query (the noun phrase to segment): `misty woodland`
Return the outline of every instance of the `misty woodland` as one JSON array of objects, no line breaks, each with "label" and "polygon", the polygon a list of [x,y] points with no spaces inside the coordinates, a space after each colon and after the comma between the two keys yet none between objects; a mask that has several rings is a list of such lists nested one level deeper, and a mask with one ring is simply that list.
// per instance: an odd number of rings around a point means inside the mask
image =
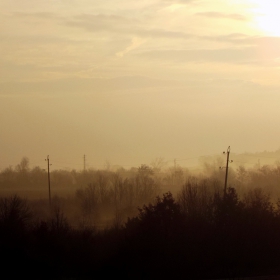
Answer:
[{"label": "misty woodland", "polygon": [[206,165],[204,174],[193,174],[177,165],[167,170],[161,169],[160,164],[152,166],[145,165],[127,170],[121,167],[118,171],[102,170],[89,170],[77,171],[53,170],[50,174],[52,195],[48,197],[47,172],[39,167],[29,168],[28,158],[23,158],[17,166],[4,169],[0,174],[0,190],[4,195],[0,200],[0,241],[2,273],[12,279],[27,277],[31,279],[108,279],[112,277],[120,279],[234,279],[251,276],[280,274],[280,204],[279,195],[280,165],[265,166],[248,169],[241,167],[237,169],[229,168],[228,186],[224,192],[224,172],[215,165]]},{"label": "misty woodland", "polygon": [[[218,280],[233,279],[280,279],[280,160],[280,128],[280,0],[17,0],[0,0],[0,255],[0,280],[65,279],[175,280],[180,279]],[[222,151],[230,144],[234,149],[229,158],[230,146],[223,156]]]}]

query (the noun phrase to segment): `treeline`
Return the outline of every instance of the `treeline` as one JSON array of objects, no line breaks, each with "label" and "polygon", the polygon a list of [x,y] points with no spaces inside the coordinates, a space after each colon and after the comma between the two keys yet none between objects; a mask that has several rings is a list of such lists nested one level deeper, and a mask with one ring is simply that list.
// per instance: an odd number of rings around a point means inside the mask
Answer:
[{"label": "treeline", "polygon": [[[96,180],[100,173],[107,177],[111,177],[116,174],[124,179],[129,179],[134,178],[140,175],[147,175],[151,178],[163,189],[166,187],[172,187],[179,188],[185,180],[186,176],[189,172],[187,170],[180,167],[163,170],[160,163],[155,163],[151,166],[144,164],[138,167],[134,167],[129,169],[125,169],[121,167],[116,170],[112,171],[108,169],[97,170],[93,169],[89,169],[78,171],[74,169],[70,171],[61,169],[57,170],[51,170],[50,175],[52,190],[55,193],[60,191],[63,195],[63,189],[66,195],[77,189],[86,187],[91,183]],[[31,168],[30,169],[28,157],[24,157],[15,167],[10,166],[0,171],[0,191],[11,190],[35,190],[39,191],[43,194],[48,186],[47,177],[47,170],[43,169],[38,166]]]},{"label": "treeline", "polygon": [[[181,187],[185,179],[184,171],[178,168],[167,173],[160,173],[158,167],[153,168],[146,165],[141,165],[140,167],[127,170],[121,168],[117,171],[103,170],[68,171],[62,170],[54,170],[50,172],[51,186],[51,196],[52,204],[59,206],[62,211],[67,215],[69,223],[73,226],[78,227],[96,227],[103,228],[109,225],[116,224],[120,225],[129,217],[137,214],[137,207],[150,202],[158,195],[169,188],[177,188]],[[45,217],[48,204],[48,179],[46,171],[38,167],[30,169],[28,158],[23,158],[15,168],[11,167],[4,169],[0,174],[0,196],[8,196],[12,194],[17,194],[29,199],[38,217]]]},{"label": "treeline", "polygon": [[48,211],[48,216],[39,218],[29,202],[15,195],[10,197],[0,199],[0,245],[2,273],[12,279],[16,277],[26,277],[30,279],[105,279],[111,277],[126,279],[199,279],[238,278],[247,276],[270,275],[279,273],[280,251],[280,203],[273,203],[268,194],[258,188],[250,190],[241,198],[233,187],[228,188],[224,196],[222,184],[210,178],[201,180],[193,178],[186,182],[179,192],[176,198],[169,192],[157,197],[151,202],[140,207],[136,215],[126,220],[122,225],[116,224],[102,230],[92,227],[75,227],[71,226],[66,215],[54,201]]},{"label": "treeline", "polygon": [[[83,171],[56,169],[50,171],[51,185],[53,194],[62,195],[66,196],[74,193],[77,189],[86,188],[90,183],[94,182],[101,172],[106,177],[110,178],[117,175],[123,179],[130,179],[139,176],[139,172],[144,173],[152,179],[162,192],[171,191],[174,193],[180,190],[185,181],[194,176],[198,178],[211,178],[223,184],[225,175],[225,159],[220,157],[210,159],[206,159],[201,164],[199,169],[190,171],[189,169],[180,167],[178,164],[172,167],[166,168],[164,160],[160,158],[149,165],[144,164],[138,167],[127,169],[120,167],[113,171],[110,168],[101,170],[89,169]],[[20,192],[22,189],[26,194],[30,190],[34,191],[34,198],[43,197],[47,197],[48,193],[47,188],[48,184],[47,179],[47,171],[37,166],[30,169],[28,157],[24,157],[15,167],[10,166],[0,171],[0,191],[3,193],[14,190]],[[228,181],[230,185],[237,189],[240,194],[244,191],[257,187],[262,188],[276,198],[280,196],[280,191],[278,185],[280,177],[280,162],[278,161],[271,165],[256,165],[252,168],[246,168],[242,165],[235,167],[229,166],[229,177]]]},{"label": "treeline", "polygon": [[[50,175],[51,181],[51,194],[52,204],[59,208],[66,216],[71,226],[78,228],[96,227],[103,228],[114,225],[122,226],[126,219],[135,215],[139,206],[150,203],[157,196],[170,191],[176,196],[186,181],[193,181],[195,177],[200,182],[207,180],[212,182],[212,186],[223,188],[225,177],[225,170],[221,169],[224,159],[218,158],[212,162],[204,163],[203,169],[198,172],[192,172],[177,165],[167,169],[163,169],[163,162],[159,161],[151,166],[145,165],[127,170],[122,167],[115,171],[105,170],[90,170],[80,171],[52,170]],[[36,213],[38,219],[48,217],[48,189],[47,172],[39,167],[30,168],[28,158],[24,157],[16,167],[8,167],[0,172],[0,197],[6,197],[13,194],[17,194],[30,200],[30,204]],[[280,164],[259,166],[250,169],[240,166],[235,169],[229,167],[228,185],[235,188],[242,200],[250,190],[258,188],[270,196],[271,202],[275,204],[280,196],[279,182],[280,178]]]}]

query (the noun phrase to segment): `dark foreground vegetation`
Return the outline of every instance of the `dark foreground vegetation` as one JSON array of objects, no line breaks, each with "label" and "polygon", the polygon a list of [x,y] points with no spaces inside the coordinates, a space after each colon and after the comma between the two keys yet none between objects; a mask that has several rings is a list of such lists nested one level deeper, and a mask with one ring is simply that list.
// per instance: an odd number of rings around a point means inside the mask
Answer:
[{"label": "dark foreground vegetation", "polygon": [[234,189],[229,187],[226,197],[217,192],[210,196],[200,189],[205,186],[187,183],[184,187],[176,203],[170,192],[158,197],[154,203],[141,207],[137,216],[129,219],[123,226],[113,227],[99,231],[93,228],[74,228],[69,225],[66,218],[58,208],[51,208],[52,216],[47,220],[40,220],[31,222],[34,214],[26,201],[16,196],[0,199],[0,241],[2,273],[12,278],[17,277],[26,277],[34,279],[97,279],[111,277],[120,277],[124,279],[203,279],[244,276],[280,273],[279,269],[280,257],[280,214],[279,207],[271,204],[266,196],[258,189],[252,192],[242,202],[238,197]]},{"label": "dark foreground vegetation", "polygon": [[[231,184],[224,195],[222,176],[213,169],[213,173],[206,177],[196,177],[179,175],[175,169],[170,177],[155,177],[155,171],[146,166],[142,166],[133,173],[95,171],[85,177],[82,173],[77,175],[88,179],[88,184],[79,186],[73,196],[63,197],[53,197],[50,206],[48,199],[27,199],[17,195],[1,196],[0,201],[0,238],[1,272],[8,279],[22,278],[33,279],[106,279],[110,277],[125,279],[209,279],[246,277],[251,276],[280,274],[280,202],[263,188],[262,182],[268,182],[271,190],[276,188],[279,177],[278,167],[266,168],[266,173],[261,170],[249,171],[242,169],[231,175]],[[27,169],[23,172],[19,170],[9,170],[23,179],[32,181],[31,170]],[[170,191],[161,193],[163,185],[169,183],[174,187],[175,183],[182,186],[173,195]],[[256,176],[255,187],[250,185]],[[240,179],[242,175],[246,185]],[[16,180],[11,175],[10,180]]]}]

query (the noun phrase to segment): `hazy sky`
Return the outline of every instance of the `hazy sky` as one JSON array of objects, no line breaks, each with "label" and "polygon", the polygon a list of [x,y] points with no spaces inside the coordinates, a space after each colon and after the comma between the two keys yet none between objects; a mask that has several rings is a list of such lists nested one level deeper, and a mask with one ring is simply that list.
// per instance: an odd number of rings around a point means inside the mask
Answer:
[{"label": "hazy sky", "polygon": [[166,160],[187,159],[180,162],[181,166],[194,164],[192,159],[200,156],[220,153],[230,145],[232,152],[238,153],[280,149],[280,31],[280,0],[106,0],[0,0],[0,169],[10,165],[17,165],[23,156],[29,157],[31,165],[45,166],[45,159],[48,154],[54,169],[69,167],[79,169],[83,168],[83,155],[86,155],[88,167],[101,168],[106,161],[127,167],[148,163],[161,156]]}]

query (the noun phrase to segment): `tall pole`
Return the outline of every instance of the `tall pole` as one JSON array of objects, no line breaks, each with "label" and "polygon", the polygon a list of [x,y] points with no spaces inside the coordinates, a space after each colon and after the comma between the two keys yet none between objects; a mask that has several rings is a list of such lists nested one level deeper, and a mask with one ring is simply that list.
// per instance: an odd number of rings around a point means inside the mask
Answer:
[{"label": "tall pole", "polygon": [[46,161],[47,161],[48,169],[48,183],[49,197],[49,203],[51,206],[51,196],[50,181],[50,167],[49,160],[49,156],[48,154]]},{"label": "tall pole", "polygon": [[225,197],[227,189],[227,185],[228,171],[229,156],[230,154],[230,145],[227,150],[227,154],[226,169],[225,177],[224,192],[224,197]]},{"label": "tall pole", "polygon": [[86,155],[84,155],[84,173],[86,169]]}]

